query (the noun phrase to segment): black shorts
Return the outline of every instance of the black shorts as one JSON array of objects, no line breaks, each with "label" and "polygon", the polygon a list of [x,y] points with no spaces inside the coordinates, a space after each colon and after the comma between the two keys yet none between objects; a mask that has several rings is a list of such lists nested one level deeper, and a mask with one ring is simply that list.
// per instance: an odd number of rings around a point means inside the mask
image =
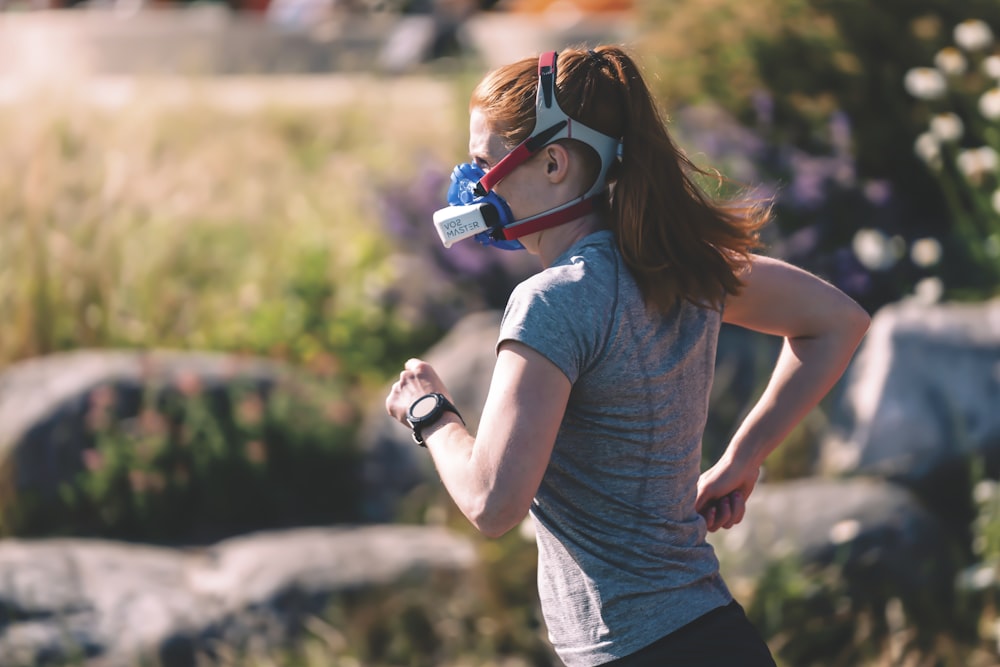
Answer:
[{"label": "black shorts", "polygon": [[712,611],[631,655],[606,663],[604,667],[775,667],[775,662],[765,642],[747,618],[742,607],[735,600],[729,604]]}]

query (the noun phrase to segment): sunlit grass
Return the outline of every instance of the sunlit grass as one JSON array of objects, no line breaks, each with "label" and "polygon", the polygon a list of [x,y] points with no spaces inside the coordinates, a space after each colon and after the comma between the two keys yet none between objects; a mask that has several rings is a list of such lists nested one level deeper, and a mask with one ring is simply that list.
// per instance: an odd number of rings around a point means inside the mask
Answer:
[{"label": "sunlit grass", "polygon": [[[450,161],[463,137],[453,131],[455,87],[428,80],[420,88],[372,79],[322,78],[256,85],[255,99],[237,91],[213,90],[210,83],[132,82],[103,99],[84,87],[30,92],[0,108],[0,240],[0,309],[7,317],[0,343],[0,367],[18,359],[70,348],[96,346],[155,346],[274,352],[298,361],[348,342],[341,317],[373,321],[386,316],[373,296],[392,269],[383,262],[391,246],[382,233],[376,187],[406,180],[424,160]],[[326,334],[309,331],[306,320],[319,304],[324,310]],[[293,98],[313,88],[338,87],[340,94],[302,96],[309,104]]]}]

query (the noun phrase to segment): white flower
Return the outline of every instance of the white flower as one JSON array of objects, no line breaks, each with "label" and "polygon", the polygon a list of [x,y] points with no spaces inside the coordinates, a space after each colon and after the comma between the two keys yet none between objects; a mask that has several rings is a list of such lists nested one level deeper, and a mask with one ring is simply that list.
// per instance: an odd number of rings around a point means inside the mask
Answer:
[{"label": "white flower", "polygon": [[931,132],[936,138],[942,142],[956,142],[962,137],[964,130],[963,124],[959,116],[952,112],[943,112],[935,115],[930,122],[930,128]]},{"label": "white flower", "polygon": [[988,146],[983,146],[978,148],[968,149],[960,151],[956,159],[956,163],[960,171],[969,179],[974,180],[981,178],[984,174],[992,172],[996,170],[998,162],[998,156],[996,151],[992,148]]},{"label": "white flower", "polygon": [[980,98],[978,104],[979,110],[986,119],[991,120],[996,120],[1000,119],[1000,87],[994,87],[983,94]]},{"label": "white flower", "polygon": [[861,229],[856,232],[852,241],[852,249],[859,262],[867,269],[875,271],[890,269],[895,263],[897,258],[892,243],[881,230],[868,228],[870,229]]},{"label": "white flower", "polygon": [[987,48],[993,43],[993,34],[988,24],[981,20],[975,19],[971,19],[960,22],[954,29],[954,39],[956,44],[967,51],[979,51]]},{"label": "white flower", "polygon": [[[984,563],[972,567],[966,574],[963,574],[962,581],[967,581],[972,590],[978,591],[982,591],[993,588],[997,582],[997,569],[994,563]],[[985,537],[979,535],[974,538],[973,544],[975,552],[981,554],[985,551],[987,544]],[[994,633],[998,628],[996,622],[994,625]]]},{"label": "white flower", "polygon": [[1000,159],[996,150],[988,146],[983,146],[978,149],[979,157],[986,171],[996,171]]},{"label": "white flower", "polygon": [[917,156],[927,164],[934,166],[939,165],[941,154],[939,139],[931,132],[925,132],[917,137],[914,146],[914,150]]},{"label": "white flower", "polygon": [[934,59],[934,63],[938,70],[948,76],[957,76],[963,74],[967,68],[967,61],[964,55],[956,47],[945,47],[936,54]]},{"label": "white flower", "polygon": [[940,261],[942,254],[942,249],[940,244],[937,239],[928,237],[919,239],[913,242],[910,249],[910,256],[915,265],[926,268],[936,265]]},{"label": "white flower", "polygon": [[928,277],[920,280],[914,287],[914,292],[916,300],[924,304],[930,305],[939,302],[944,293],[944,285],[940,278],[936,277]]},{"label": "white flower", "polygon": [[983,72],[989,77],[995,79],[1000,79],[1000,55],[992,55],[985,58],[982,63]]},{"label": "white flower", "polygon": [[905,89],[914,97],[923,100],[934,100],[943,97],[946,91],[946,82],[944,76],[937,69],[926,67],[917,67],[907,71],[904,80]]},{"label": "white flower", "polygon": [[997,496],[997,481],[989,479],[983,479],[976,483],[973,488],[973,497],[976,503],[980,505],[986,504],[994,500]]}]

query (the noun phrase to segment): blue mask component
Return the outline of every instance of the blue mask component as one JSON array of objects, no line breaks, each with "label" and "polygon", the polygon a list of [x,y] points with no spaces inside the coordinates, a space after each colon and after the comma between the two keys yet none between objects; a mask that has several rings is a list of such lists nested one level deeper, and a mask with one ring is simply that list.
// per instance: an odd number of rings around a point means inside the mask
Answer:
[{"label": "blue mask component", "polygon": [[[476,186],[485,173],[479,166],[469,163],[464,163],[456,166],[453,170],[451,176],[451,182],[447,195],[447,201],[450,206],[464,206],[484,204],[496,212],[497,218],[495,225],[499,228],[506,227],[514,222],[514,218],[506,201],[493,191],[489,191],[483,196],[476,196],[475,191]],[[525,247],[517,240],[497,239],[488,231],[476,234],[474,238],[481,244],[485,246],[490,246],[505,250],[519,250]]]}]

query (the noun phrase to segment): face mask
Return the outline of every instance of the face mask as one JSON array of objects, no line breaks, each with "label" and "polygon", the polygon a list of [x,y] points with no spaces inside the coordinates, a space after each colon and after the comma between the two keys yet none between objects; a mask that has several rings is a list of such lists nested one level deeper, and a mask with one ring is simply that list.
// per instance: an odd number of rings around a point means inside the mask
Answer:
[{"label": "face mask", "polygon": [[[555,98],[556,51],[540,55],[538,69],[539,79],[536,101],[536,122],[531,135],[502,159],[487,174],[473,164],[460,164],[453,169],[448,196],[449,206],[434,213],[434,224],[445,247],[450,247],[454,242],[473,236],[481,243],[505,249],[520,249],[524,247],[517,238],[568,222],[594,210],[597,200],[606,191],[606,177],[612,163],[619,155],[620,141],[596,131],[572,119],[562,111]],[[493,191],[495,186],[514,169],[546,146],[564,137],[583,141],[597,152],[601,160],[601,170],[593,186],[582,196],[563,205],[523,220],[514,220],[507,203]]]},{"label": "face mask", "polygon": [[524,249],[519,240],[507,240],[498,232],[515,221],[506,201],[492,190],[481,196],[476,194],[476,186],[485,174],[477,165],[466,163],[458,165],[453,169],[447,199],[449,207],[434,212],[433,222],[443,245],[448,248],[455,242],[472,236],[483,245],[509,250]]}]

